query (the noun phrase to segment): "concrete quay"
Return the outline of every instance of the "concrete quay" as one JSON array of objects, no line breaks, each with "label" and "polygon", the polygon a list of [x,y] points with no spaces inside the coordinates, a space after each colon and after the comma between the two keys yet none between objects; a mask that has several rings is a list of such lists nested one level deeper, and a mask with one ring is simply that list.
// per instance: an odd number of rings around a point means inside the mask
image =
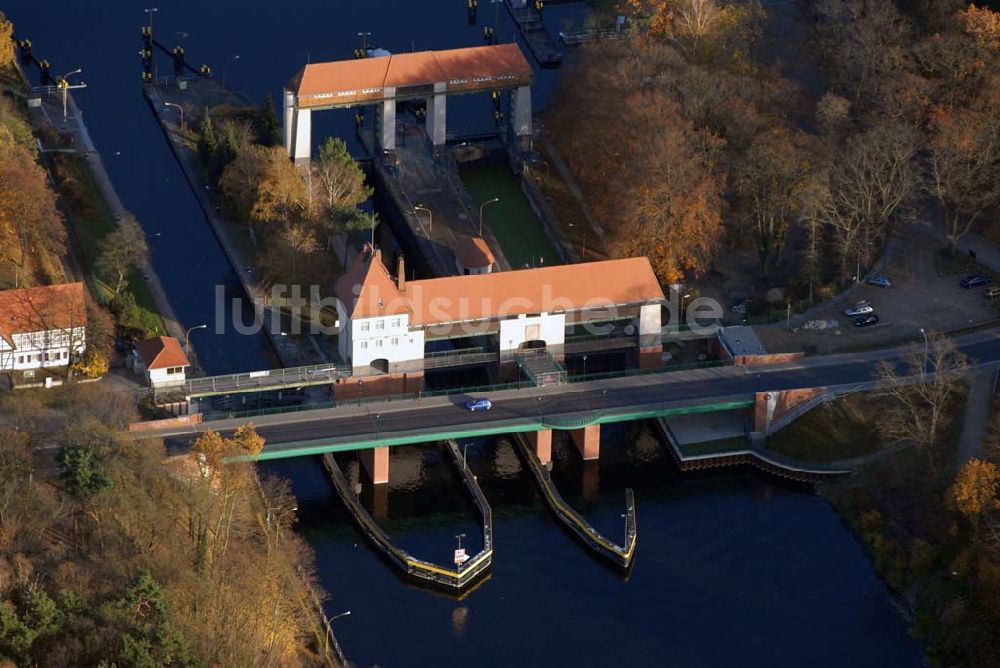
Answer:
[{"label": "concrete quay", "polygon": [[[370,155],[381,194],[395,211],[386,211],[386,220],[391,226],[411,262],[418,262],[429,276],[440,277],[458,274],[454,250],[467,238],[480,236],[478,209],[462,185],[452,153],[455,148],[439,148],[436,153],[422,128],[413,118],[397,117],[397,148],[391,153],[382,152],[372,144],[371,134],[362,130],[359,134]],[[494,254],[498,270],[509,270],[510,266],[489,227],[484,225],[481,236]],[[430,216],[425,212],[414,210],[416,205],[422,205],[432,212]]]},{"label": "concrete quay", "polygon": [[[221,196],[215,186],[206,182],[191,135],[181,131],[179,115],[175,107],[165,105],[180,105],[184,110],[185,127],[189,128],[200,122],[205,109],[217,106],[247,107],[253,105],[243,97],[209,78],[186,79],[186,88],[182,90],[175,84],[148,84],[144,86],[144,93],[203,211],[246,295],[257,304],[267,304],[267,295],[261,283],[260,275],[254,268],[254,249],[246,230],[224,216]],[[264,331],[283,366],[296,366],[329,362],[330,358],[311,336],[290,334],[281,336],[282,323],[271,323],[271,310],[267,307],[263,311]]]}]

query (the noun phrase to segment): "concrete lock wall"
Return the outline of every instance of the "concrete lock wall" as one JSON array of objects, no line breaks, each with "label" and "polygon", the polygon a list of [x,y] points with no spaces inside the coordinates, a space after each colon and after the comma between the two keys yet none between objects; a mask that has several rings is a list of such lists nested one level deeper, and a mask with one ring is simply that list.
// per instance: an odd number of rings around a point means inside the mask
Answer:
[{"label": "concrete lock wall", "polygon": [[520,137],[532,135],[531,102],[531,86],[521,86],[512,91],[514,116],[511,121],[513,125],[514,134]]},{"label": "concrete lock wall", "polygon": [[565,313],[553,314],[544,313],[537,316],[528,316],[522,315],[517,318],[500,321],[499,345],[502,352],[509,352],[516,351],[518,347],[527,341],[536,340],[544,341],[547,347],[562,346],[565,342]]}]

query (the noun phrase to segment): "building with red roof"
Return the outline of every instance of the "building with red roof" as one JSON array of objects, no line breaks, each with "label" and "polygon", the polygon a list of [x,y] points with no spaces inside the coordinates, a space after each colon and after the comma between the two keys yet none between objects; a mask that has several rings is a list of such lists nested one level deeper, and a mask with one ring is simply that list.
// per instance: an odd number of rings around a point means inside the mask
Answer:
[{"label": "building with red roof", "polygon": [[36,369],[68,366],[84,352],[86,345],[87,314],[84,286],[80,282],[0,291],[0,371],[21,371],[29,378]]}]

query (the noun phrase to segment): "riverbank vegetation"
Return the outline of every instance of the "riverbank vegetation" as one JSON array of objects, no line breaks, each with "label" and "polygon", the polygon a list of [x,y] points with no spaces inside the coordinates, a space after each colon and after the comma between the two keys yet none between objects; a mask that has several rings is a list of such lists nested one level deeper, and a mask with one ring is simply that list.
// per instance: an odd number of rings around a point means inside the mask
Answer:
[{"label": "riverbank vegetation", "polygon": [[826,0],[810,6],[808,39],[798,58],[808,63],[817,55],[811,84],[822,89],[808,93],[784,74],[766,39],[768,17],[760,5],[716,0],[623,0],[615,10],[627,14],[631,27],[624,39],[583,46],[545,118],[553,141],[582,186],[591,207],[608,232],[614,255],[647,254],[662,281],[696,280],[712,274],[712,283],[744,264],[751,270],[733,283],[763,293],[773,286],[784,286],[792,299],[809,301],[829,294],[874,264],[888,236],[922,220],[943,219],[941,237],[953,244],[970,230],[985,227],[1000,203],[1000,21],[991,9],[947,3],[895,3],[870,0]]},{"label": "riverbank vegetation", "polygon": [[831,500],[871,554],[879,574],[913,609],[913,633],[924,642],[932,665],[981,667],[997,665],[1000,660],[1000,433],[1000,401],[994,400],[992,425],[980,454],[966,464],[957,450],[968,391],[956,372],[966,367],[966,360],[944,337],[933,337],[926,348],[917,345],[900,368],[881,368],[885,388],[873,396],[855,395],[811,412],[767,442],[793,457],[813,453],[818,461],[844,460],[858,454],[858,440],[869,444],[869,455],[857,461],[858,473],[822,484],[819,490]]},{"label": "riverbank vegetation", "polygon": [[0,655],[17,665],[229,666],[319,664],[318,657],[307,646],[319,646],[321,629],[313,628],[314,603],[304,584],[311,582],[310,551],[292,530],[295,505],[285,482],[272,478],[259,484],[251,463],[222,464],[222,457],[258,452],[264,442],[249,425],[227,439],[208,432],[194,443],[194,453],[167,458],[161,443],[131,440],[123,431],[137,416],[128,396],[87,385],[35,392],[8,393],[0,399]]},{"label": "riverbank vegetation", "polygon": [[255,250],[257,263],[267,283],[331,285],[339,270],[335,246],[349,231],[369,228],[374,222],[371,215],[357,208],[371,196],[372,190],[365,183],[364,173],[348,152],[346,144],[341,139],[327,138],[309,165],[301,169],[292,164],[280,143],[273,107],[269,104],[261,111],[221,108],[214,109],[201,118],[196,131],[197,149],[207,179],[218,186],[230,215],[245,224]]},{"label": "riverbank vegetation", "polygon": [[[0,100],[0,289],[56,284],[83,279],[88,285],[88,348],[76,371],[92,377],[106,372],[116,336],[137,339],[163,331],[149,290],[137,269],[144,251],[126,265],[117,264],[125,272],[106,271],[102,263],[107,256],[120,252],[120,240],[115,236],[116,225],[84,159],[71,153],[74,146],[39,114],[29,114],[26,102],[28,86],[16,62],[13,43],[7,38],[0,49],[0,84],[4,90]],[[13,26],[0,14],[0,38],[13,33]],[[145,242],[140,229],[132,248],[144,249]],[[105,279],[114,280],[114,289],[104,290]],[[89,295],[94,295],[110,308],[111,314]]]}]

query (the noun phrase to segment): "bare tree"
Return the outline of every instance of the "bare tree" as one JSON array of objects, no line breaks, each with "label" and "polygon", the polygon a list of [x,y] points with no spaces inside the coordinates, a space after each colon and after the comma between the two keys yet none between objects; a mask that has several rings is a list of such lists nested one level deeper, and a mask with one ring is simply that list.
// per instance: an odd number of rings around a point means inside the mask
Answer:
[{"label": "bare tree", "polygon": [[984,101],[985,109],[940,109],[932,115],[933,136],[930,142],[929,189],[941,204],[945,217],[947,237],[953,252],[958,242],[983,215],[1000,205],[1000,112],[996,102]]},{"label": "bare tree", "polygon": [[917,151],[919,135],[915,129],[903,123],[890,122],[875,126],[849,139],[833,158],[828,179],[829,194],[820,217],[834,230],[840,249],[842,275],[850,275],[851,260],[856,254],[860,262],[869,263],[872,251],[886,235],[888,225],[899,210],[917,191],[920,182],[914,159]]},{"label": "bare tree", "polygon": [[948,410],[950,402],[956,390],[956,381],[968,367],[968,359],[956,347],[950,338],[933,332],[923,345],[914,344],[900,364],[884,361],[879,363],[876,374],[882,388],[883,395],[891,399],[890,405],[883,413],[878,423],[878,429],[883,436],[893,441],[911,441],[927,454],[929,462],[933,468],[933,446],[950,417]]},{"label": "bare tree", "polygon": [[120,221],[118,227],[102,241],[100,254],[97,260],[97,269],[107,279],[115,282],[114,293],[116,297],[127,284],[126,275],[143,264],[148,252],[148,248],[144,232],[134,216],[127,213]]}]

